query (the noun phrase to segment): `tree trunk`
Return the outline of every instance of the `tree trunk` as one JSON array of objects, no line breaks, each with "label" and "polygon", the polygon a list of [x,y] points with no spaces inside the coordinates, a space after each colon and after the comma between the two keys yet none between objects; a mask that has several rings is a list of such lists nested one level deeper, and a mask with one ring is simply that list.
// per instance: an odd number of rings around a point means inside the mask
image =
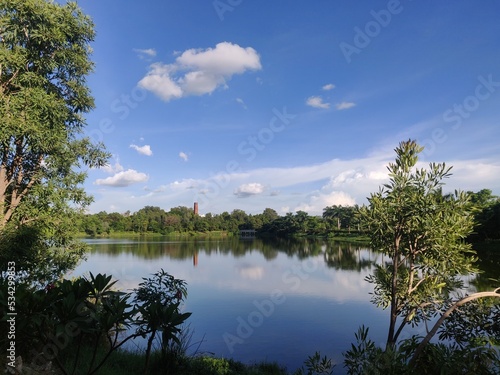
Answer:
[{"label": "tree trunk", "polygon": [[144,373],[145,375],[148,373],[150,356],[151,353],[152,343],[154,339],[156,331],[152,331],[151,336],[148,340],[148,342],[146,352],[145,364]]},{"label": "tree trunk", "polygon": [[395,328],[397,320],[398,314],[398,305],[397,288],[398,268],[399,264],[398,260],[399,254],[399,245],[400,239],[396,237],[394,251],[392,259],[393,263],[391,294],[390,318],[390,322],[386,346],[386,350],[390,348],[391,350],[395,344]]}]

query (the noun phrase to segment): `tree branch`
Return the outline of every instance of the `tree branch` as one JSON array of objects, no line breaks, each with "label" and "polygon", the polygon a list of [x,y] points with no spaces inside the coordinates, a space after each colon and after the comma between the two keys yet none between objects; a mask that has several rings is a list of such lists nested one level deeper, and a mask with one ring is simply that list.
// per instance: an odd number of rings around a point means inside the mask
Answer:
[{"label": "tree branch", "polygon": [[409,294],[413,293],[418,287],[420,285],[425,281],[428,279],[424,277],[425,278],[420,279],[415,286],[410,288],[409,290]]},{"label": "tree branch", "polygon": [[15,210],[20,203],[22,199],[26,196],[33,185],[37,182],[38,178],[38,173],[40,169],[43,159],[43,155],[39,155],[36,163],[31,174],[30,179],[27,184],[23,186],[22,181],[25,176],[22,169],[18,173],[16,181],[16,185],[13,189],[8,207],[2,219],[1,226],[4,226],[11,218]]},{"label": "tree branch", "polygon": [[439,328],[445,320],[447,318],[458,308],[468,302],[481,298],[489,297],[493,297],[500,298],[500,288],[496,288],[493,292],[479,292],[463,298],[451,306],[440,318],[419,345],[410,361],[410,366],[415,366],[416,362],[421,354],[424,348],[433,337],[436,333]]}]

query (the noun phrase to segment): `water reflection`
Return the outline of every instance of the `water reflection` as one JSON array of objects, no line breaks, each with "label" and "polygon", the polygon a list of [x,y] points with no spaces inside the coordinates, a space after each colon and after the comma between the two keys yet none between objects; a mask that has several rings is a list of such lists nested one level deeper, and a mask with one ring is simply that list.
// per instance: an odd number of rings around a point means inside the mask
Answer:
[{"label": "water reflection", "polygon": [[208,255],[215,254],[231,255],[236,258],[241,257],[256,250],[263,255],[266,260],[273,260],[281,253],[302,259],[323,254],[326,263],[334,269],[359,270],[368,268],[378,259],[365,246],[357,245],[351,243],[329,242],[307,239],[262,239],[242,240],[234,238],[220,240],[187,240],[183,241],[126,239],[89,239],[85,240],[92,246],[92,252],[103,253],[110,255],[130,254],[143,259],[156,259],[166,256],[170,258],[184,260],[192,257],[194,266],[198,264],[197,256],[201,252]]},{"label": "water reflection", "polygon": [[[88,240],[92,248],[87,261],[81,264],[72,274],[79,275],[90,272],[111,274],[119,281],[117,286],[122,289],[134,289],[142,279],[162,268],[188,283],[188,296],[185,308],[194,314],[189,318],[195,333],[194,341],[204,339],[201,350],[214,353],[218,356],[229,357],[249,363],[262,360],[277,361],[286,366],[292,371],[301,365],[304,359],[318,350],[341,363],[341,352],[348,349],[359,326],[363,324],[370,327],[371,338],[378,344],[384,345],[388,319],[387,311],[377,309],[370,301],[371,285],[364,280],[372,272],[376,264],[386,261],[382,255],[357,244],[320,241],[306,239],[240,240],[236,238],[221,239],[199,239],[176,241],[165,239],[110,239]],[[255,323],[248,337],[238,337],[238,330],[241,324],[248,321]],[[227,338],[232,335],[240,339],[233,345],[228,345]],[[267,306],[265,312],[258,316],[258,306]],[[271,306],[267,301],[281,301]],[[342,364],[335,369],[341,374]]]},{"label": "water reflection", "polygon": [[[195,339],[204,340],[201,350],[247,362],[266,360],[278,361],[292,370],[298,368],[307,357],[318,350],[340,361],[342,351],[346,350],[360,324],[369,324],[374,339],[385,337],[386,314],[369,303],[371,287],[364,279],[380,256],[359,245],[299,239],[247,240],[231,238],[185,241],[129,239],[110,239],[88,240],[92,250],[87,260],[74,271],[73,276],[90,272],[111,274],[118,280],[117,287],[132,290],[144,278],[161,268],[188,283],[188,296],[185,308],[194,314],[189,318],[195,333]],[[257,327],[252,327],[252,334],[233,345],[228,345],[227,335],[237,335],[240,322],[249,318],[259,318]],[[268,306],[266,315],[258,316],[257,306]],[[270,307],[268,301],[281,301]]]},{"label": "water reflection", "polygon": [[370,269],[372,265],[378,262],[380,255],[366,249],[363,249],[358,246],[353,245],[349,243],[345,244],[339,243],[333,243],[328,245],[325,253],[324,254],[324,259],[327,266],[339,270],[350,270],[360,272],[363,270]]}]

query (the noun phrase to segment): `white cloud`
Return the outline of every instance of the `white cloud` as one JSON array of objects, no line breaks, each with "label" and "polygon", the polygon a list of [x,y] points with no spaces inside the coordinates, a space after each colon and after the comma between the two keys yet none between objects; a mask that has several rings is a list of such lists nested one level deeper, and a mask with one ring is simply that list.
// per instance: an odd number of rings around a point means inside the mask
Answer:
[{"label": "white cloud", "polygon": [[306,104],[309,106],[316,108],[328,109],[330,106],[330,104],[328,103],[324,103],[322,98],[319,96],[311,96],[306,100]]},{"label": "white cloud", "polygon": [[146,182],[148,180],[148,176],[145,174],[132,169],[127,169],[129,170],[118,172],[113,176],[103,179],[97,179],[95,183],[96,185],[100,185],[116,187],[124,187],[129,186],[136,183]]},{"label": "white cloud", "polygon": [[241,185],[234,191],[234,195],[239,196],[237,197],[243,198],[255,195],[261,194],[265,189],[264,185],[263,185],[259,183],[249,183],[247,184],[243,184]]},{"label": "white cloud", "polygon": [[131,148],[135,149],[138,153],[143,154],[141,155],[151,156],[153,153],[151,149],[150,145],[138,146],[134,144],[131,144],[130,147]]},{"label": "white cloud", "polygon": [[324,91],[328,91],[334,89],[335,87],[335,85],[330,83],[331,84],[327,84],[322,87],[322,88]]},{"label": "white cloud", "polygon": [[170,74],[174,73],[175,67],[159,63],[155,63],[150,66],[150,72],[137,84],[141,87],[152,92],[165,101],[181,98],[183,96],[183,92],[179,85],[170,77]]},{"label": "white cloud", "polygon": [[110,164],[107,164],[100,168],[102,170],[106,172],[112,174],[123,171],[124,169],[122,165],[121,166],[118,160],[117,160],[114,165]]},{"label": "white cloud", "polygon": [[156,50],[150,48],[148,49],[134,49],[134,52],[138,53],[139,58],[144,59],[148,59],[156,56]]},{"label": "white cloud", "polygon": [[336,109],[339,110],[343,110],[351,108],[355,106],[356,104],[352,102],[344,102],[346,101],[339,103],[335,105]]},{"label": "white cloud", "polygon": [[[362,158],[344,159],[334,159],[318,164],[310,164],[286,168],[282,167],[250,169],[245,169],[243,165],[235,172],[223,171],[203,177],[205,178],[169,180],[167,176],[155,186],[149,186],[148,190],[135,190],[135,194],[129,189],[102,189],[96,195],[98,199],[91,207],[92,211],[108,210],[112,203],[120,212],[137,210],[147,205],[158,205],[162,207],[191,206],[193,201],[198,201],[204,212],[220,213],[238,208],[252,214],[260,213],[267,207],[272,208],[281,214],[301,209],[311,214],[321,214],[324,207],[335,204],[349,205],[355,203],[361,205],[367,203],[366,198],[388,180],[387,164],[394,161],[394,153],[384,148],[375,150]],[[497,159],[488,159],[447,160],[447,165],[453,165],[453,176],[445,181],[444,189],[445,193],[458,189],[477,191],[483,188],[491,188],[496,195],[500,194],[500,184],[497,176],[500,175],[500,164]],[[147,180],[147,175],[135,180],[132,174],[129,179],[124,178],[132,172],[127,171],[114,177],[96,182],[100,185],[123,186],[136,181],[143,182]],[[420,162],[418,167],[428,168],[427,162]],[[244,197],[251,197],[251,199],[240,199]]]},{"label": "white cloud", "polygon": [[184,52],[177,58],[177,64],[182,66],[220,76],[230,76],[234,74],[241,74],[248,70],[261,70],[260,58],[256,51],[251,47],[243,48],[236,44],[223,42],[216,45],[215,49],[209,48],[205,50],[197,49],[191,49]]},{"label": "white cloud", "polygon": [[250,47],[244,48],[228,42],[217,43],[216,48],[200,49],[190,49],[185,51],[177,57],[174,63],[170,64],[156,63],[151,65],[148,74],[139,81],[139,86],[154,93],[165,101],[192,95],[199,95],[210,94],[219,87],[227,87],[227,82],[236,74],[242,74],[248,71],[261,69],[260,57],[254,49]]},{"label": "white cloud", "polygon": [[294,211],[298,211],[300,210],[305,211],[312,215],[321,215],[325,207],[334,205],[351,206],[356,204],[356,200],[347,193],[343,191],[336,190],[330,191],[325,187],[320,191],[312,193],[309,197],[308,201],[297,206]]},{"label": "white cloud", "polygon": [[246,109],[247,109],[247,107],[244,101],[242,101],[244,100],[240,98],[236,98],[236,102],[237,102],[242,105],[243,108]]},{"label": "white cloud", "polygon": [[[330,185],[334,187],[343,186],[341,185],[347,184],[354,183],[358,180],[365,178],[366,178],[366,176],[358,170],[351,169],[342,172],[336,176],[331,179]],[[387,175],[384,176],[387,177]]]},{"label": "white cloud", "polygon": [[179,157],[185,161],[186,163],[189,159],[189,158],[187,154],[181,151],[180,153],[179,151]]}]

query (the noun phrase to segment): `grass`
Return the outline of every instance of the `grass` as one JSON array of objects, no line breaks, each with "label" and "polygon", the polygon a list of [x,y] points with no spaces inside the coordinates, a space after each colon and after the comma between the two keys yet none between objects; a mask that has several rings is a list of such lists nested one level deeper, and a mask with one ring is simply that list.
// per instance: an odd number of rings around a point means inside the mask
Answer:
[{"label": "grass", "polygon": [[[173,356],[169,358],[163,358],[159,352],[154,352],[151,357],[150,368],[147,374],[161,374],[184,375],[198,374],[203,375],[282,375],[288,374],[285,368],[273,363],[260,363],[251,365],[247,365],[235,360],[202,355],[188,356]],[[96,374],[103,375],[136,375],[144,373],[144,368],[145,358],[143,353],[118,350],[113,353]],[[86,348],[80,353],[80,357],[76,369],[75,375],[83,375],[88,373],[88,368],[92,355],[92,348]],[[72,369],[75,357],[70,353],[64,356],[64,364],[67,369]]]}]

